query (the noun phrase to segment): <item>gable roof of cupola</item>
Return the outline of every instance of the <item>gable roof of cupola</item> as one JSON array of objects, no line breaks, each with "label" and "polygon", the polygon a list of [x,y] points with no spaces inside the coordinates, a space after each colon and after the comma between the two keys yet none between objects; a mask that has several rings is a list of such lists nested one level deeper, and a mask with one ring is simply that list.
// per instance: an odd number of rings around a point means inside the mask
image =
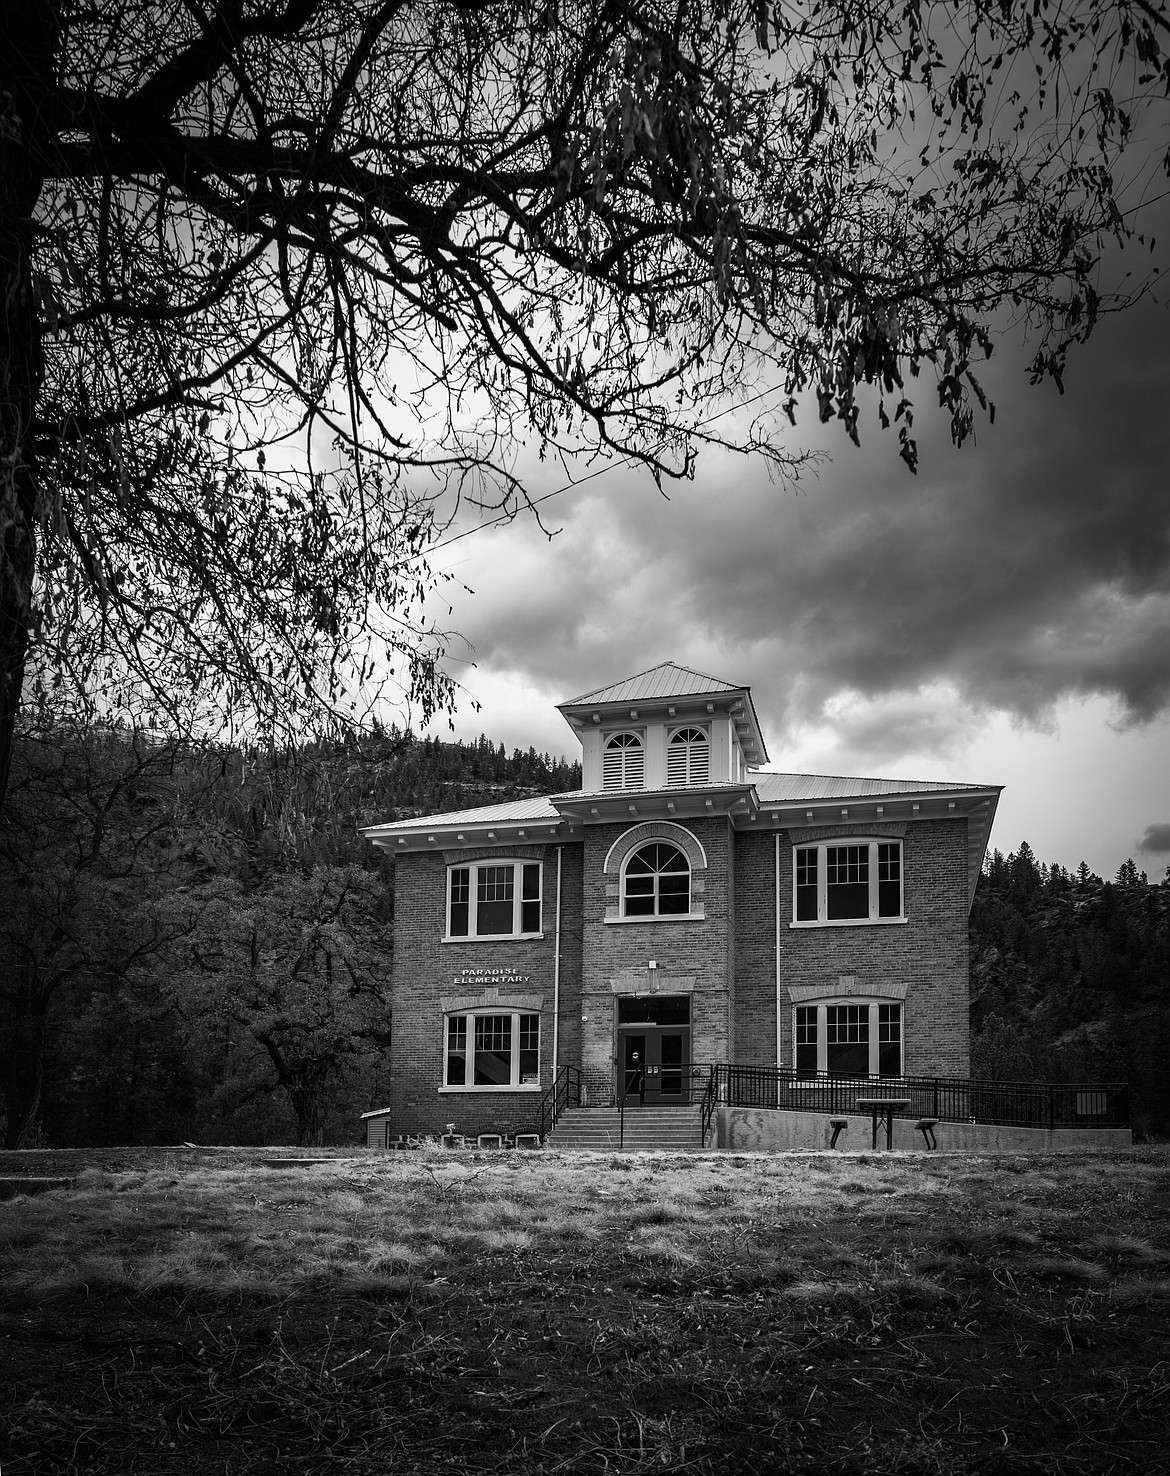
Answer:
[{"label": "gable roof of cupola", "polygon": [[768,755],[748,685],[725,681],[672,662],[664,662],[643,672],[558,704],[558,709],[573,728],[579,729],[590,715],[595,723],[602,720],[601,709],[608,709],[611,716],[614,708],[655,703],[696,704],[706,702],[708,713],[716,710],[712,703],[730,715],[735,725],[741,747],[749,764],[756,765],[768,762]]},{"label": "gable roof of cupola", "polygon": [[592,704],[599,705],[675,697],[744,692],[749,690],[746,686],[721,680],[671,662],[665,662],[635,675],[558,704],[558,710]]}]

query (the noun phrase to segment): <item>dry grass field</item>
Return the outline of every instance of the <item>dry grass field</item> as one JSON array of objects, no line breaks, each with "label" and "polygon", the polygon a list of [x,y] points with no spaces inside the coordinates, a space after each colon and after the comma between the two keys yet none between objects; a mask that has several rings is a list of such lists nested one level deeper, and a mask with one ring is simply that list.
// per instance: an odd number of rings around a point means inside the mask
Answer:
[{"label": "dry grass field", "polygon": [[419,1154],[339,1158],[311,1168],[267,1168],[258,1154],[136,1151],[81,1171],[70,1189],[0,1202],[0,1468],[5,1476],[59,1473],[314,1473],[709,1473],[817,1471],[848,1473],[1157,1472],[1170,1467],[1170,1151],[1150,1147],[1125,1154],[1040,1158],[822,1154],[770,1156]]}]

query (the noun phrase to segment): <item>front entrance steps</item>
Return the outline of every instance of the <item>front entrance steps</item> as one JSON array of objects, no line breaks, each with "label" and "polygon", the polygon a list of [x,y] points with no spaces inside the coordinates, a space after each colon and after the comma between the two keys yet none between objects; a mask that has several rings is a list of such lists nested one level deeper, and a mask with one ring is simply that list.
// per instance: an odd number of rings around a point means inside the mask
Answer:
[{"label": "front entrance steps", "polygon": [[600,1108],[566,1107],[546,1141],[546,1146],[555,1150],[610,1151],[623,1147],[628,1150],[655,1150],[696,1151],[701,1149],[701,1110],[698,1106],[686,1107],[631,1106],[625,1110],[624,1143],[622,1138],[621,1115],[616,1106]]}]

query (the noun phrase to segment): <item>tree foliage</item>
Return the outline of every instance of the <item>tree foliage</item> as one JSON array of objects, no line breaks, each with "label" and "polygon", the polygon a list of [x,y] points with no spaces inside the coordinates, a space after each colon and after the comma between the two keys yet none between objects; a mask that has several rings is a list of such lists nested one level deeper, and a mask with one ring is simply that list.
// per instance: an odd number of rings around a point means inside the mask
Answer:
[{"label": "tree foliage", "polygon": [[973,1074],[992,1080],[1128,1080],[1136,1126],[1161,1133],[1170,1129],[1170,881],[1151,884],[1130,859],[1120,867],[1116,882],[1105,882],[1082,862],[1074,874],[1059,864],[1038,864],[1026,842],[1013,855],[991,854],[970,916]]},{"label": "tree foliage", "polygon": [[[622,454],[664,476],[687,476],[704,442],[760,449],[782,468],[794,460],[784,428],[806,399],[857,437],[864,385],[914,465],[910,378],[923,371],[961,441],[983,396],[974,374],[1004,307],[1038,325],[1034,375],[1061,375],[1067,346],[1089,333],[1102,305],[1096,271],[1104,244],[1131,229],[1118,200],[1119,162],[1143,125],[1142,103],[1167,93],[1163,0],[958,0],[928,7],[877,0],[649,0],[189,0],[163,8],[148,0],[25,0],[0,18],[0,283],[6,302],[0,353],[0,790],[32,641],[35,698],[74,694],[108,709],[144,685],[164,712],[191,707],[204,724],[225,711],[269,726],[360,711],[388,671],[430,712],[451,699],[437,634],[418,611],[430,581],[425,552],[461,495],[510,513],[524,502],[515,447]],[[712,420],[712,405],[776,390],[776,403],[755,417]]]},{"label": "tree foliage", "polygon": [[489,742],[446,743],[392,730],[334,744],[317,743],[279,753],[186,746],[110,729],[53,729],[18,739],[9,806],[0,818],[0,1122],[8,1147],[28,1146],[42,1133],[52,1142],[282,1141],[296,1134],[347,1141],[384,1082],[387,1017],[380,992],[387,975],[393,873],[386,856],[364,842],[358,827],[387,818],[510,800],[580,787],[580,766]]},{"label": "tree foliage", "polygon": [[240,1099],[266,1091],[272,1073],[295,1113],[299,1145],[323,1143],[329,1094],[346,1070],[371,1079],[379,1051],[389,1044],[390,1018],[385,990],[391,951],[386,890],[380,879],[358,868],[317,867],[310,875],[280,873],[246,896],[237,883],[222,880],[171,899],[182,920],[171,972],[161,992],[177,1011],[195,1043],[222,1042],[228,1066],[219,1089]]},{"label": "tree foliage", "polygon": [[5,1147],[20,1147],[36,1128],[42,1105],[46,1050],[62,1014],[97,995],[109,1001],[125,1000],[132,979],[163,966],[161,961],[175,941],[176,920],[164,920],[156,906],[173,880],[172,824],[177,753],[174,746],[100,730],[71,731],[20,743],[11,799],[0,834],[0,1076],[6,1122]]}]

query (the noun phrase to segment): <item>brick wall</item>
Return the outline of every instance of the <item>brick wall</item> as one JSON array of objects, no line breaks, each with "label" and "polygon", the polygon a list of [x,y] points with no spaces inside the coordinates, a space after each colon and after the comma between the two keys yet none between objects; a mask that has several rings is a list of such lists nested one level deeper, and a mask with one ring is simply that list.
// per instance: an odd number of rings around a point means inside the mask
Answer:
[{"label": "brick wall", "polygon": [[[903,845],[905,925],[796,929],[786,926],[791,919],[793,836],[780,834],[781,927],[780,941],[782,1065],[793,1063],[793,1012],[787,991],[792,987],[815,987],[821,995],[843,996],[837,985],[842,976],[855,980],[850,992],[862,996],[874,985],[891,985],[905,989],[903,1012],[903,1070],[910,1075],[966,1076],[969,1070],[968,994],[967,820],[922,820],[905,825]],[[810,833],[799,832],[797,839],[804,841]],[[853,833],[839,826],[839,834]]]},{"label": "brick wall", "polygon": [[[620,993],[689,993],[692,998],[692,1060],[727,1061],[729,1040],[730,960],[732,943],[731,880],[732,831],[726,818],[686,820],[685,827],[704,849],[708,866],[692,878],[702,886],[694,892],[692,905],[701,900],[703,919],[606,922],[607,901],[612,912],[618,869],[605,873],[605,861],[614,843],[630,831],[632,843],[657,838],[679,842],[678,832],[657,826],[599,825],[587,827],[584,840],[582,1014],[587,1017],[582,1030],[580,1063],[590,1087],[591,1101],[612,1099],[615,1051],[615,983]],[[652,976],[646,965],[652,958],[658,965]]]},{"label": "brick wall", "polygon": [[735,835],[735,861],[734,868],[736,907],[734,943],[735,1002],[731,1056],[736,1064],[772,1066],[776,1059],[775,832],[743,832]]},{"label": "brick wall", "polygon": [[[583,842],[561,846],[562,876],[559,1062],[581,1067],[593,1105],[612,1099],[616,992],[689,993],[692,1000],[692,1059],[769,1065],[776,1061],[777,1015],[775,900],[776,833],[734,832],[724,818],[690,820],[685,827],[704,849],[708,866],[694,871],[695,897],[706,915],[695,921],[604,922],[613,907],[618,870],[603,868],[616,839],[648,839],[646,828],[621,824],[588,826]],[[904,998],[904,1070],[909,1074],[963,1076],[969,1069],[966,821],[916,821],[903,826],[906,925],[790,929],[793,835],[780,833],[780,1064],[792,1064],[792,990],[813,988],[821,997],[870,992]],[[462,987],[457,980],[463,969],[512,968],[529,978],[515,989],[541,1001],[541,1091],[552,1081],[556,845],[517,847],[506,855],[544,860],[543,939],[444,942],[446,866],[455,854],[413,854],[397,857],[395,958],[391,986],[393,1037],[390,1093],[391,1133],[431,1133],[453,1121],[461,1134],[529,1128],[541,1093],[440,1093],[444,1049],[442,999],[473,995],[480,986]],[[467,859],[504,852],[465,852]],[[842,976],[855,982],[842,991]]]},{"label": "brick wall", "polygon": [[[444,943],[447,865],[457,857],[438,853],[413,853],[396,857],[395,904],[395,950],[390,993],[393,1023],[389,1105],[392,1134],[435,1133],[453,1121],[459,1134],[528,1131],[542,1094],[552,1080],[554,968],[557,846],[519,846],[508,850],[458,852],[458,859],[519,857],[544,861],[542,939],[461,940]],[[511,968],[528,979],[515,985],[500,983],[499,1009],[539,1007],[541,1015],[540,1092],[442,1092],[444,1039],[443,999],[483,998],[483,984],[460,982],[461,970]],[[562,877],[562,1016],[580,992],[579,846],[563,846]],[[509,998],[532,1000],[524,1004],[509,1004]],[[566,1043],[562,1036],[561,1057],[566,1061]]]}]

